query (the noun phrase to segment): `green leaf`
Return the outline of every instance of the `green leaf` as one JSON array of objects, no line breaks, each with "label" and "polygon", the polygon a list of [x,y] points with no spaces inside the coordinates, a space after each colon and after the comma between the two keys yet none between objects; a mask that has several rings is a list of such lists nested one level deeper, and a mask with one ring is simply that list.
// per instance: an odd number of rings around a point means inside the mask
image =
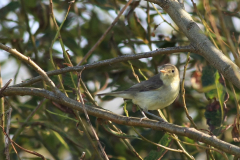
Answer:
[{"label": "green leaf", "polygon": [[217,71],[216,69],[210,66],[207,66],[203,68],[202,75],[202,84],[203,88],[205,88],[209,87],[214,88],[206,92],[205,93],[206,98],[209,100],[214,99],[212,98],[217,98],[217,92],[215,84],[215,74]]},{"label": "green leaf", "polygon": [[141,24],[141,23],[137,16],[135,12],[134,12],[130,14],[129,13],[128,20],[128,25],[130,28],[132,32],[137,38],[142,39],[145,44],[148,44],[149,43],[146,37],[147,34],[145,30]]},{"label": "green leaf", "polygon": [[[166,150],[162,148],[158,151],[154,150],[151,150],[147,157],[144,158],[144,160],[156,160],[160,158],[164,153]],[[171,139],[169,134],[164,134],[164,135],[158,143],[159,144],[163,145],[164,146],[168,146],[170,143],[172,139]]]},{"label": "green leaf", "polygon": [[54,131],[53,132],[54,134],[57,138],[67,150],[69,150],[69,146],[68,145],[65,141],[60,134]]},{"label": "green leaf", "polygon": [[211,102],[206,107],[206,109],[205,116],[207,120],[207,124],[209,125],[211,131],[216,135],[220,134],[222,129],[223,129],[222,125],[224,120],[226,116],[225,113],[227,109],[225,102],[228,100],[228,93],[226,92],[226,88],[225,81],[222,75],[214,68],[210,66],[203,67],[202,82],[203,89],[206,88],[210,88],[210,90],[206,91],[205,94],[206,98]]},{"label": "green leaf", "polygon": [[52,112],[48,110],[45,110],[49,113],[60,117],[62,117],[66,119],[72,120],[73,121],[78,122],[78,121],[65,115],[60,114]]},{"label": "green leaf", "polygon": [[8,13],[16,11],[14,10],[18,8],[19,8],[20,5],[18,1],[14,1],[9,3],[8,4],[0,9],[0,14],[1,12],[0,17],[2,19],[6,17]]}]

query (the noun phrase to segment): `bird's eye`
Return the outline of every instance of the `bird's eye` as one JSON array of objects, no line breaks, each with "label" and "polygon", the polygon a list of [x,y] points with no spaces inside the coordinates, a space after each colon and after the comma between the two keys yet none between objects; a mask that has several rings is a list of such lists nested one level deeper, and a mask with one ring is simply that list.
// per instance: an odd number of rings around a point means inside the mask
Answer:
[{"label": "bird's eye", "polygon": [[174,70],[172,70],[172,73],[174,73]]}]

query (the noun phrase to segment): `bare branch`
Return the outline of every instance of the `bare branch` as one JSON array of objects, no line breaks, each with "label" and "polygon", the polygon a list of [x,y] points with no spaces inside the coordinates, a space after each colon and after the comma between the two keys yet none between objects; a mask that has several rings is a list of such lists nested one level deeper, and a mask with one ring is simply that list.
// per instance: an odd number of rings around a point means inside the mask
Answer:
[{"label": "bare branch", "polygon": [[[7,112],[6,111],[7,116],[7,120],[6,131],[5,131],[8,136],[9,134],[9,133],[11,122],[11,117],[12,109],[11,106]],[[5,134],[5,151],[6,159],[9,160],[10,160],[10,155],[9,148],[10,142],[7,136]]]},{"label": "bare branch", "polygon": [[[135,59],[146,58],[155,56],[159,55],[163,55],[167,54],[183,52],[193,52],[194,50],[194,48],[190,45],[188,46],[171,47],[167,48],[161,48],[154,51],[146,52],[137,54],[133,54],[121,56],[114,58],[101,61],[95,62],[91,64],[81,65],[83,66],[68,67],[57,70],[47,72],[45,73],[49,76],[61,74],[69,72],[77,71],[81,71],[83,68],[88,69],[96,68],[97,67],[109,65],[121,62]],[[40,75],[29,80],[27,80],[19,84],[11,86],[17,87],[26,86],[30,85],[39,81],[41,81],[41,78]],[[0,48],[4,49],[6,46],[0,43]],[[9,51],[7,50],[6,50],[7,52]]]},{"label": "bare branch", "polygon": [[[140,122],[140,118],[121,116],[123,115],[118,115],[107,110],[95,107],[93,107],[89,105],[84,105],[86,106],[86,110],[90,115],[101,118],[106,119],[119,124],[131,126],[137,126],[149,128],[157,130],[163,130],[167,132],[173,133],[178,135],[185,136],[191,139],[210,145],[227,153],[235,155],[240,156],[240,148],[237,146],[228,143],[221,140],[214,136],[211,136],[207,134],[201,132],[193,128],[189,128],[176,125],[165,122],[160,122],[153,120],[145,119],[141,121]],[[76,110],[83,111],[83,107],[82,107],[81,103],[78,102],[65,96],[64,96],[60,98],[57,96],[52,92],[47,90],[35,88],[19,87],[8,87],[3,93],[4,96],[25,95],[28,95],[44,97],[55,102],[69,107]]]},{"label": "bare branch", "polygon": [[195,53],[197,53],[201,55],[214,67],[221,73],[238,88],[240,89],[240,70],[236,64],[234,63],[228,58],[219,50],[214,46],[208,38],[203,32],[192,18],[181,6],[177,1],[171,0],[147,0],[148,2],[152,2],[157,4],[163,8],[168,14],[189,40],[195,49]]},{"label": "bare branch", "polygon": [[13,148],[14,148],[15,151],[19,159],[19,156],[14,146],[15,145],[26,152],[27,152],[36,156],[40,157],[44,160],[46,160],[44,156],[34,151],[29,150],[22,147],[12,140],[10,139],[9,135],[5,132],[3,127],[1,126],[0,126],[2,129],[2,131],[4,134],[8,139],[11,143]]},{"label": "bare branch", "polygon": [[2,92],[9,86],[12,81],[12,79],[11,79],[1,88],[0,89],[0,96]]}]

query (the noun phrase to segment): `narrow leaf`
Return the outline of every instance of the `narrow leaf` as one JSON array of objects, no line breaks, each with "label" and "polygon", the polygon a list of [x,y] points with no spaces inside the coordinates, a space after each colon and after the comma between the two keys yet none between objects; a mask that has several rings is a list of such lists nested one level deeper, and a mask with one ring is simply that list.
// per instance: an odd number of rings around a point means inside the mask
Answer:
[{"label": "narrow leaf", "polygon": [[[155,150],[151,150],[147,157],[144,158],[144,160],[156,160],[158,159],[165,154],[166,150],[167,149],[160,148],[159,151]],[[171,139],[169,134],[164,134],[164,135],[158,143],[159,144],[163,145],[164,146],[169,146],[169,145],[172,140],[173,139]]]}]

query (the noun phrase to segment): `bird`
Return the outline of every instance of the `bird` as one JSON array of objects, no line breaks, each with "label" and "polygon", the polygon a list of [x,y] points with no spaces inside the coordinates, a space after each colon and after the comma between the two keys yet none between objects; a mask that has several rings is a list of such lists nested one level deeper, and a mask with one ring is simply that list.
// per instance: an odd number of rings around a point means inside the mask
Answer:
[{"label": "bird", "polygon": [[[107,93],[97,94],[99,96],[111,96],[120,97],[124,99],[131,99],[133,103],[139,106],[143,111],[142,113],[144,117],[142,118],[147,118],[145,114],[143,113],[145,113],[149,114],[148,110],[153,110],[162,109],[172,104],[177,97],[179,93],[180,87],[180,81],[179,72],[176,66],[175,66],[171,64],[165,64],[160,67],[160,73],[157,74],[147,80],[141,82],[136,84],[129,88],[123,91],[119,91]],[[155,115],[150,113],[151,116]],[[157,118],[160,119],[160,117]]]}]

